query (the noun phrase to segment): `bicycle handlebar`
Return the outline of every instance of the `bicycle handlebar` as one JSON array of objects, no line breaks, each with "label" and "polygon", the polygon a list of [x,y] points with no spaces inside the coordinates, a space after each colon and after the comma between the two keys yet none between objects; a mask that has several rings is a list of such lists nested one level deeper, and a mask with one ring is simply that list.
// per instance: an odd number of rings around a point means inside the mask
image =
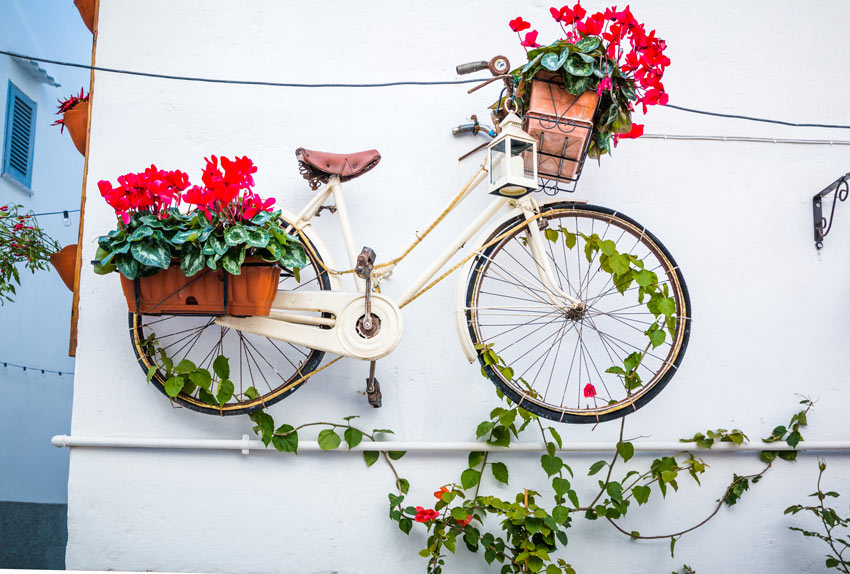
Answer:
[{"label": "bicycle handlebar", "polygon": [[459,65],[455,68],[458,75],[464,75],[490,68],[490,62],[486,61],[475,61]]}]

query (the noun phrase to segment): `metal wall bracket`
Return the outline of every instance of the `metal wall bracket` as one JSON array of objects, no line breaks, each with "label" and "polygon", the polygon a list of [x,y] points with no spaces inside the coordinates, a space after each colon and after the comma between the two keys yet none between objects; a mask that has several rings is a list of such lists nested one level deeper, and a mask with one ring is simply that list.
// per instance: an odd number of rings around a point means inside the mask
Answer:
[{"label": "metal wall bracket", "polygon": [[[850,179],[850,173],[849,172],[812,197],[814,233],[815,247],[819,250],[823,248],[823,240],[830,230],[834,221],[834,216],[836,205],[839,201],[845,201],[850,193],[850,185],[847,184]],[[823,204],[829,194],[834,194],[829,216],[828,218],[823,216]]]}]

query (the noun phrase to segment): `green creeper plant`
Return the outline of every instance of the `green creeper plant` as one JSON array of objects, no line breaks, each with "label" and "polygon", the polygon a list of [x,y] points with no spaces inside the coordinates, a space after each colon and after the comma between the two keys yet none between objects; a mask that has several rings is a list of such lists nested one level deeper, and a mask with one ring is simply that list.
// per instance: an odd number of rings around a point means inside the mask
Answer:
[{"label": "green creeper plant", "polygon": [[818,463],[819,473],[817,483],[817,491],[808,496],[818,499],[816,505],[791,505],[783,513],[794,515],[802,512],[811,514],[818,519],[822,526],[822,531],[812,531],[799,527],[793,526],[788,529],[799,532],[804,536],[820,540],[827,545],[829,551],[826,556],[825,563],[826,568],[833,568],[846,574],[850,574],[850,560],[844,558],[845,553],[850,547],[850,534],[848,530],[850,526],[850,516],[843,517],[834,509],[825,505],[826,498],[839,498],[840,494],[834,491],[823,491],[821,484],[827,466],[825,461],[821,459]]}]

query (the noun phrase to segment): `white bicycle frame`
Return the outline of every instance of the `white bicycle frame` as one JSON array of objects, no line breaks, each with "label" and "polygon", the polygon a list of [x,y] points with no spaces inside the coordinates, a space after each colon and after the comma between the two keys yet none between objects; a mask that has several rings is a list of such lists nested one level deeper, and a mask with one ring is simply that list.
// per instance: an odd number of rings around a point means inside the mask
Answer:
[{"label": "white bicycle frame", "polygon": [[[379,318],[380,330],[368,339],[357,332],[356,323],[365,313],[365,281],[352,272],[341,272],[336,269],[331,254],[312,229],[312,221],[326,201],[333,197],[349,264],[355,268],[359,247],[355,240],[339,177],[334,176],[320,188],[304,209],[298,215],[282,214],[290,224],[289,231],[308,239],[321,257],[331,280],[331,291],[282,291],[275,297],[269,317],[218,317],[216,324],[298,345],[372,362],[392,352],[401,340],[403,329],[402,308],[429,288],[427,284],[463,247],[472,238],[506,206],[513,210],[492,225],[493,229],[519,214],[527,219],[528,242],[545,294],[555,307],[567,311],[583,304],[559,288],[545,250],[545,239],[538,222],[539,206],[529,194],[517,199],[498,196],[395,301],[377,292],[371,295],[371,312]],[[394,267],[407,255],[489,175],[485,163],[422,233],[418,232],[397,257],[384,264],[376,264],[372,273],[373,285],[377,286],[392,274]],[[457,328],[463,350],[470,362],[475,361],[476,353],[466,327],[465,286],[464,280],[475,255],[490,235],[489,232],[470,256],[459,282],[455,313]],[[343,291],[340,276],[344,273],[352,274],[355,291]]]}]

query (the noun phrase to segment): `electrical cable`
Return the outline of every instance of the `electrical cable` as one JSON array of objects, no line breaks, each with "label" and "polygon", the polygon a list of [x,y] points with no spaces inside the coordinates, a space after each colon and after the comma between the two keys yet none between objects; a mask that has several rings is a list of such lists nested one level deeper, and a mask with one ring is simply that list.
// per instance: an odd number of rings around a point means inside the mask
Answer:
[{"label": "electrical cable", "polygon": [[14,367],[22,369],[25,372],[29,370],[35,372],[39,372],[42,374],[58,374],[59,376],[68,375],[74,375],[74,372],[60,371],[48,369],[44,369],[39,367],[35,367],[16,364],[4,361],[0,361],[2,364],[3,368]]},{"label": "electrical cable", "polygon": [[[143,72],[89,65],[24,55],[0,49],[0,54],[23,59],[62,66],[120,74],[185,81],[226,84],[300,88],[370,88],[404,86],[426,86],[453,85],[477,83],[490,79],[486,78],[434,81],[403,81],[372,83],[292,83],[267,81],[233,80],[173,75]],[[689,113],[795,127],[806,127],[836,129],[850,129],[850,125],[791,122],[737,114],[728,114],[695,109],[666,103],[665,107]]]},{"label": "electrical cable", "polygon": [[72,213],[80,212],[80,209],[73,210],[63,210],[50,212],[36,213],[32,214],[32,216],[36,217],[40,216],[51,215],[63,214],[64,215]]}]

